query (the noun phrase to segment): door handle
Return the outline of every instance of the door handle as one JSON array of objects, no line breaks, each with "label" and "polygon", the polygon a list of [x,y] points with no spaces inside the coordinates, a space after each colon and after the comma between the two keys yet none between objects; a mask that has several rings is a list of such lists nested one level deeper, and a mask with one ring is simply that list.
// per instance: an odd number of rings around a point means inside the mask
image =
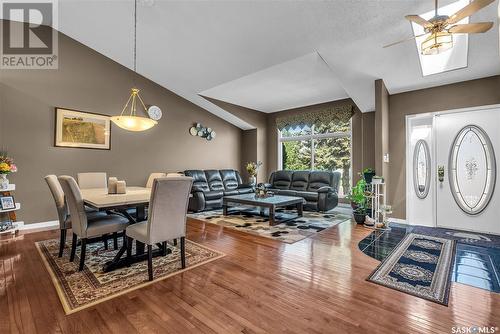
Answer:
[{"label": "door handle", "polygon": [[443,166],[438,166],[437,175],[438,173],[438,178],[439,182],[443,182],[444,180],[445,171],[445,167]]}]

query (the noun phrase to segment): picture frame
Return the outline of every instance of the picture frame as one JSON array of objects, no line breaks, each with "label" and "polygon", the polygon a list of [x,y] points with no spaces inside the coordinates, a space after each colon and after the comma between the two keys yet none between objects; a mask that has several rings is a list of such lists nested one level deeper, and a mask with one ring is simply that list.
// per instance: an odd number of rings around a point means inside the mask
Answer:
[{"label": "picture frame", "polygon": [[59,147],[111,150],[111,123],[110,116],[65,108],[55,107],[55,123],[54,146]]},{"label": "picture frame", "polygon": [[0,199],[0,208],[3,210],[7,210],[14,209],[16,208],[16,204],[13,196],[9,195],[7,196],[1,196]]}]

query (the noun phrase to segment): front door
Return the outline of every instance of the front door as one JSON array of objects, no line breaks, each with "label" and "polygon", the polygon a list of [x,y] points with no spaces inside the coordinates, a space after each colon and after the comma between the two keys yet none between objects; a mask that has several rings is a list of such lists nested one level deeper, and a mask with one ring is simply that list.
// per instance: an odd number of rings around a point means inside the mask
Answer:
[{"label": "front door", "polygon": [[500,189],[496,189],[499,181],[496,175],[496,165],[495,152],[500,160],[500,108],[492,108],[449,114],[435,115],[436,161],[437,184],[436,188],[437,226],[472,231],[500,234]]}]

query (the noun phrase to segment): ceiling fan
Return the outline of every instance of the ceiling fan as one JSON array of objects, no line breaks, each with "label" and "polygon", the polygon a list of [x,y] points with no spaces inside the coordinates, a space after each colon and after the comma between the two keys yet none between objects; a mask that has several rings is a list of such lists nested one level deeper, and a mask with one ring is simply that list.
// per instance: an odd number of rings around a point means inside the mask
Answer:
[{"label": "ceiling fan", "polygon": [[429,20],[427,20],[417,15],[409,15],[405,16],[406,19],[419,25],[424,28],[425,33],[420,35],[415,36],[383,46],[385,48],[410,40],[430,34],[421,44],[421,52],[425,55],[433,55],[450,49],[453,45],[453,39],[452,34],[461,33],[483,33],[492,28],[494,22],[483,22],[464,24],[457,24],[458,22],[494,2],[496,0],[475,0],[451,16],[443,15],[438,15],[438,0],[435,0],[435,16]]}]

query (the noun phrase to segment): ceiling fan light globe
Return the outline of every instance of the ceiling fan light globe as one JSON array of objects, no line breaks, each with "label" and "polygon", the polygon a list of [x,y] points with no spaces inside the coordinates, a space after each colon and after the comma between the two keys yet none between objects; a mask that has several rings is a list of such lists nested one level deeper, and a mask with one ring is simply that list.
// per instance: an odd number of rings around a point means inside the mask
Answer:
[{"label": "ceiling fan light globe", "polygon": [[433,33],[422,42],[421,47],[421,53],[424,55],[436,55],[446,51],[453,47],[453,37],[451,33],[445,32],[437,32]]}]

